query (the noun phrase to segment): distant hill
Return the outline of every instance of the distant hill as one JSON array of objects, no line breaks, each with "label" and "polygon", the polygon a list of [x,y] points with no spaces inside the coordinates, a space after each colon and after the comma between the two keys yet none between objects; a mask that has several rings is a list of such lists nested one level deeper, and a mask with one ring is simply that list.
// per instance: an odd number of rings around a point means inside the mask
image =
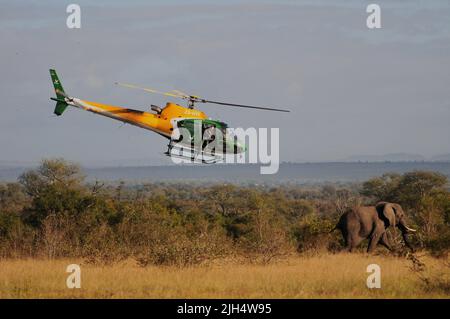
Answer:
[{"label": "distant hill", "polygon": [[431,161],[442,162],[450,162],[450,153],[446,154],[442,154],[434,156],[431,159]]},{"label": "distant hill", "polygon": [[38,165],[39,164],[35,162],[23,161],[16,161],[0,160],[0,169],[7,168],[19,168],[34,167]]},{"label": "distant hill", "polygon": [[[410,161],[406,162],[377,162],[373,163],[361,162],[346,163],[342,162],[330,163],[281,163],[278,174],[272,175],[260,175],[260,165],[246,165],[242,164],[230,165],[217,164],[213,165],[187,165],[127,167],[84,168],[84,172],[89,181],[99,180],[104,181],[117,181],[122,180],[129,183],[160,182],[189,182],[193,181],[200,182],[226,182],[240,184],[278,184],[282,183],[307,184],[330,182],[359,182],[389,172],[403,173],[416,170],[422,170],[439,172],[450,177],[450,162],[435,162]],[[0,181],[16,181],[18,176],[24,172],[26,168],[2,168],[0,172]]]},{"label": "distant hill", "polygon": [[450,153],[446,154],[441,154],[433,156],[428,158],[424,156],[419,154],[407,153],[389,153],[391,154],[375,155],[354,155],[338,160],[338,162],[373,162],[371,163],[380,162],[422,162],[426,161],[433,162],[450,162]]},{"label": "distant hill", "polygon": [[390,153],[392,154],[374,155],[355,155],[347,157],[341,160],[343,162],[416,162],[425,161],[428,159],[423,156],[418,154],[404,153]]}]

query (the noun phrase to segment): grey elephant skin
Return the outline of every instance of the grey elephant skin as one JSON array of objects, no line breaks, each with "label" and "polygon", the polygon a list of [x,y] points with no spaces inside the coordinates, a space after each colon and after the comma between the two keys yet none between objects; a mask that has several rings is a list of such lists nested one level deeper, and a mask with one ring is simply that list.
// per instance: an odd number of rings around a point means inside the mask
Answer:
[{"label": "grey elephant skin", "polygon": [[396,203],[381,202],[373,206],[361,206],[350,210],[343,214],[336,226],[333,230],[338,229],[340,230],[349,251],[353,251],[364,239],[369,239],[367,252],[373,252],[376,247],[379,243],[392,251],[392,247],[386,231],[390,227],[396,227],[401,231],[403,239],[407,247],[414,251],[414,250],[407,237],[407,234],[417,231],[406,225],[406,216],[401,206]]}]

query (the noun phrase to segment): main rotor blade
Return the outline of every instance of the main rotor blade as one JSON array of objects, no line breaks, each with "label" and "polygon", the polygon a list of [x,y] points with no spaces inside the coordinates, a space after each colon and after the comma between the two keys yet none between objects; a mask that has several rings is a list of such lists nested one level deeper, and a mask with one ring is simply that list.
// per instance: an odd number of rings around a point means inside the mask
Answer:
[{"label": "main rotor blade", "polygon": [[116,82],[115,84],[119,85],[120,86],[129,88],[138,89],[151,93],[164,95],[167,96],[181,98],[187,98],[183,95],[167,92],[162,92],[154,89],[142,87],[136,85],[124,83]]},{"label": "main rotor blade", "polygon": [[264,110],[273,111],[286,112],[290,112],[290,110],[279,109],[275,108],[271,108],[255,106],[246,105],[229,103],[220,102],[207,100],[200,100],[200,102],[207,103],[211,103],[220,105],[237,107],[250,108]]},{"label": "main rotor blade", "polygon": [[179,94],[180,96],[184,96],[183,97],[188,99],[189,97],[190,99],[190,95],[179,90],[174,90],[170,91],[176,94]]},{"label": "main rotor blade", "polygon": [[255,106],[238,104],[220,102],[216,101],[206,100],[201,98],[197,96],[192,96],[178,90],[173,90],[169,92],[164,92],[153,89],[126,83],[116,82],[116,84],[120,86],[129,88],[138,89],[151,93],[157,94],[189,100],[193,102],[199,103],[209,103],[227,106],[248,108],[271,111],[286,112],[290,112],[290,110],[279,109],[275,108],[271,108]]}]

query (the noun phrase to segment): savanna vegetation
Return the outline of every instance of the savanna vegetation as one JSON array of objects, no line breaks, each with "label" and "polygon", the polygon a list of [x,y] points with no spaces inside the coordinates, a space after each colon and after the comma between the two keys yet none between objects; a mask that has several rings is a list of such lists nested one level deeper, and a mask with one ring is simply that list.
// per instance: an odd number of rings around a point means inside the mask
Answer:
[{"label": "savanna vegetation", "polygon": [[[0,298],[197,298],[449,298],[448,269],[443,266],[442,260],[427,256],[421,257],[422,262],[427,265],[425,270],[418,273],[411,269],[411,261],[401,258],[388,256],[341,253],[337,254],[322,253],[310,256],[296,256],[280,259],[267,264],[255,264],[233,260],[223,260],[204,266],[181,267],[173,266],[150,266],[143,267],[130,260],[126,260],[106,266],[88,263],[82,260],[72,259],[16,259],[0,260]],[[66,266],[75,262],[81,266],[81,289],[68,289],[66,285]],[[381,289],[367,289],[366,280],[369,275],[366,271],[367,266],[374,263],[381,266]]]},{"label": "savanna vegetation", "polygon": [[[283,277],[283,268],[289,273],[290,265],[310,262],[325,273],[331,266],[327,263],[319,266],[320,261],[326,259],[359,263],[368,258],[360,255],[338,254],[344,247],[339,231],[330,232],[341,214],[357,205],[373,204],[382,200],[400,203],[409,217],[409,225],[420,231],[410,239],[429,264],[439,263],[448,276],[448,252],[450,245],[450,194],[446,176],[433,172],[416,171],[403,174],[386,174],[361,184],[332,184],[308,186],[242,186],[230,184],[156,183],[129,185],[123,182],[113,184],[87,183],[78,165],[57,159],[43,161],[39,168],[25,172],[16,183],[0,184],[0,282],[11,282],[12,270],[20,268],[19,260],[33,260],[37,268],[52,269],[43,265],[47,262],[54,265],[69,259],[88,265],[94,275],[97,268],[107,266],[117,270],[131,262],[133,271],[157,275],[172,277],[175,268],[182,272],[194,272],[191,266],[200,267],[195,274],[201,276],[203,264],[212,272],[219,262],[224,264],[235,263],[238,276],[249,276],[258,282],[259,267],[269,267],[275,276]],[[449,279],[440,273],[426,274],[424,260],[414,255],[407,255],[401,240],[396,240],[396,257],[380,246],[377,251],[381,258],[400,258],[391,260],[396,265],[403,264],[401,272],[410,271],[417,285],[422,284],[425,291],[438,284],[438,293],[449,295]],[[289,296],[309,296],[309,292],[296,291]],[[289,292],[264,295],[285,298]],[[242,296],[238,294],[216,293],[211,296]],[[202,291],[181,296],[206,296]],[[431,276],[439,277],[437,284]],[[260,296],[249,293],[247,297]]]}]

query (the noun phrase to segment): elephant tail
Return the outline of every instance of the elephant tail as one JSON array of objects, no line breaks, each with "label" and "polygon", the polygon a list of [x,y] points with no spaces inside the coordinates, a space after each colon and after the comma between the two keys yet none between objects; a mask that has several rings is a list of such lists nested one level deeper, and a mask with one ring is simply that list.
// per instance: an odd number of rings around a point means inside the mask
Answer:
[{"label": "elephant tail", "polygon": [[333,228],[327,233],[331,233],[335,231],[336,230],[340,230],[344,229],[342,227],[345,223],[345,219],[348,212],[345,213],[341,216],[340,217],[334,228]]},{"label": "elephant tail", "polygon": [[340,221],[334,226],[336,227],[332,228],[329,232],[328,230],[328,234],[329,234],[335,231],[336,230],[340,230],[341,228],[341,221]]}]

